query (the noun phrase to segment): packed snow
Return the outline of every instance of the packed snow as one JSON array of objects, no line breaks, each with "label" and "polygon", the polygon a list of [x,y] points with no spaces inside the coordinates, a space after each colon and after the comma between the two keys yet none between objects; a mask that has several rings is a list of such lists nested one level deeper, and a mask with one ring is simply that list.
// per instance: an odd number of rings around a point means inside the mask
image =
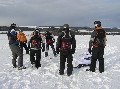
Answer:
[{"label": "packed snow", "polygon": [[[24,53],[24,65],[28,68],[21,70],[16,69],[18,68],[12,68],[12,58],[11,51],[9,47],[7,38],[6,34],[1,34],[0,37],[0,82],[0,89],[119,89],[120,87],[120,81],[119,83],[120,77],[120,36],[117,36],[107,35],[107,45],[105,49],[104,57],[105,61],[105,72],[101,73],[100,74],[98,68],[99,68],[98,63],[97,61],[97,65],[96,72],[92,72],[86,71],[87,67],[82,68],[73,70],[73,74],[71,76],[67,76],[66,72],[66,68],[65,70],[65,74],[63,75],[59,75],[59,55],[56,57],[53,56],[52,49],[49,50],[49,55],[48,57],[44,57],[44,52],[42,52],[41,62],[42,66],[41,68],[37,69],[32,69],[31,67],[29,55]],[[82,35],[76,35],[76,43],[77,41],[76,53],[72,56],[74,56],[73,63],[74,66],[77,66],[80,60],[81,60],[86,56],[88,48],[89,38],[90,40],[90,35],[80,36]],[[26,32],[26,35],[28,35],[28,32]],[[55,39],[57,39],[57,36],[55,36]]]}]

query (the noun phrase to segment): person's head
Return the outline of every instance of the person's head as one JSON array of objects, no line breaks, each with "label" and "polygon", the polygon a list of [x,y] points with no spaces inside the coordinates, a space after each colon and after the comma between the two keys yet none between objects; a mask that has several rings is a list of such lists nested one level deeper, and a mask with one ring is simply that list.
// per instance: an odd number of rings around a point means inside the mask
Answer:
[{"label": "person's head", "polygon": [[16,24],[12,23],[14,24],[11,24],[10,28],[12,29],[16,29]]},{"label": "person's head", "polygon": [[34,36],[38,36],[39,34],[39,30],[35,29],[37,30],[34,30],[33,34]]},{"label": "person's head", "polygon": [[63,27],[63,31],[66,31],[64,32],[69,31],[69,25],[68,24],[64,24]]},{"label": "person's head", "polygon": [[95,27],[101,27],[101,22],[99,21],[95,21],[94,23]]},{"label": "person's head", "polygon": [[51,32],[47,31],[44,33],[48,34]]}]

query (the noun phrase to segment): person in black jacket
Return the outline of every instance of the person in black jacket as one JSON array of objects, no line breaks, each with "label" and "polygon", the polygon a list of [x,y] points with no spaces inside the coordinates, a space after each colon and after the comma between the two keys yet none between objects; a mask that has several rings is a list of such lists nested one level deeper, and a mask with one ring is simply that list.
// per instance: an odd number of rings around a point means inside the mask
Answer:
[{"label": "person in black jacket", "polygon": [[67,74],[69,77],[72,73],[73,69],[73,63],[72,65],[73,58],[72,54],[76,53],[75,52],[76,44],[75,36],[72,31],[71,33],[69,30],[69,25],[68,24],[64,24],[63,26],[63,30],[58,37],[56,47],[56,51],[58,55],[60,51],[60,67],[59,74],[62,75],[64,74],[65,64],[67,58]]},{"label": "person in black jacket", "polygon": [[102,27],[101,26],[101,22],[100,21],[96,21],[94,22],[95,26],[95,30],[92,32],[91,37],[89,43],[89,49],[88,50],[90,54],[92,54],[91,64],[90,67],[90,71],[95,72],[96,64],[97,58],[99,62],[99,71],[100,73],[104,72],[104,58],[103,57],[104,53],[104,49],[106,45],[106,33]]},{"label": "person in black jacket", "polygon": [[45,35],[46,43],[46,48],[45,57],[49,56],[48,55],[49,46],[51,46],[51,47],[53,51],[54,56],[56,56],[56,52],[54,46],[55,39],[53,34],[51,32],[47,31],[46,31]]},{"label": "person in black jacket", "polygon": [[41,50],[42,46],[41,48],[42,43],[42,39],[40,35],[38,30],[36,30],[33,32],[33,36],[31,37],[29,42],[28,43],[28,47],[30,50],[30,59],[32,66],[32,67],[36,67],[38,69],[40,66],[41,68],[41,62],[40,64],[41,58]]}]

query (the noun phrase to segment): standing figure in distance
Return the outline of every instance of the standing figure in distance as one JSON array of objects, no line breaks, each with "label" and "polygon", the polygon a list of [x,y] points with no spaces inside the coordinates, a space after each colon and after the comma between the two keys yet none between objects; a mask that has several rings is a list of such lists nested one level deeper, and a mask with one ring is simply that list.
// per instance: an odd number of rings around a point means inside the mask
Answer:
[{"label": "standing figure in distance", "polygon": [[76,42],[74,33],[69,30],[69,25],[68,24],[64,24],[63,26],[63,30],[58,37],[56,47],[56,51],[58,55],[60,51],[60,67],[59,74],[62,75],[64,74],[65,64],[67,58],[67,74],[69,77],[72,73],[73,69],[73,63],[72,65],[73,58],[72,54],[76,53],[75,52],[76,46]]},{"label": "standing figure in distance", "polygon": [[91,60],[90,71],[95,72],[96,62],[98,58],[99,64],[99,71],[100,73],[104,72],[104,58],[103,57],[104,53],[104,49],[106,45],[106,33],[102,27],[101,26],[101,22],[100,21],[96,21],[94,22],[95,28],[96,29],[92,32],[91,37],[89,43],[89,49],[88,50],[91,55],[92,53],[92,58],[91,56],[92,59]]},{"label": "standing figure in distance", "polygon": [[49,56],[48,55],[49,47],[50,45],[53,51],[54,56],[56,56],[56,52],[54,46],[54,44],[53,44],[55,41],[54,35],[50,32],[48,31],[47,30],[45,34],[46,44],[46,48],[45,57]]}]

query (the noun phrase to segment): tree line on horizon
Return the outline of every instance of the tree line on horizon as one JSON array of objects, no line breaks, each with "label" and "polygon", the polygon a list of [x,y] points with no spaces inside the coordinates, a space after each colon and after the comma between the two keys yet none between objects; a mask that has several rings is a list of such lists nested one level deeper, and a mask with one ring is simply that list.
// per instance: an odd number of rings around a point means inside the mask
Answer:
[{"label": "tree line on horizon", "polygon": [[[85,27],[70,27],[71,30],[77,35],[90,35],[91,33],[94,29],[95,28]],[[39,28],[41,32],[50,31],[55,35],[59,35],[59,34],[62,30],[62,26],[59,28],[55,28],[55,26],[51,26],[48,28],[49,27],[45,28]],[[107,35],[120,35],[120,29],[119,29],[116,27],[112,28],[104,28],[107,33]],[[7,31],[8,31],[10,27],[8,26],[0,26],[0,32],[1,30],[0,34],[7,34]],[[16,29],[18,32],[20,28],[22,30],[25,31],[34,31],[35,29],[36,28],[22,27],[17,27]],[[81,30],[85,30],[85,32],[83,31]],[[4,32],[5,30],[6,32]]]}]

